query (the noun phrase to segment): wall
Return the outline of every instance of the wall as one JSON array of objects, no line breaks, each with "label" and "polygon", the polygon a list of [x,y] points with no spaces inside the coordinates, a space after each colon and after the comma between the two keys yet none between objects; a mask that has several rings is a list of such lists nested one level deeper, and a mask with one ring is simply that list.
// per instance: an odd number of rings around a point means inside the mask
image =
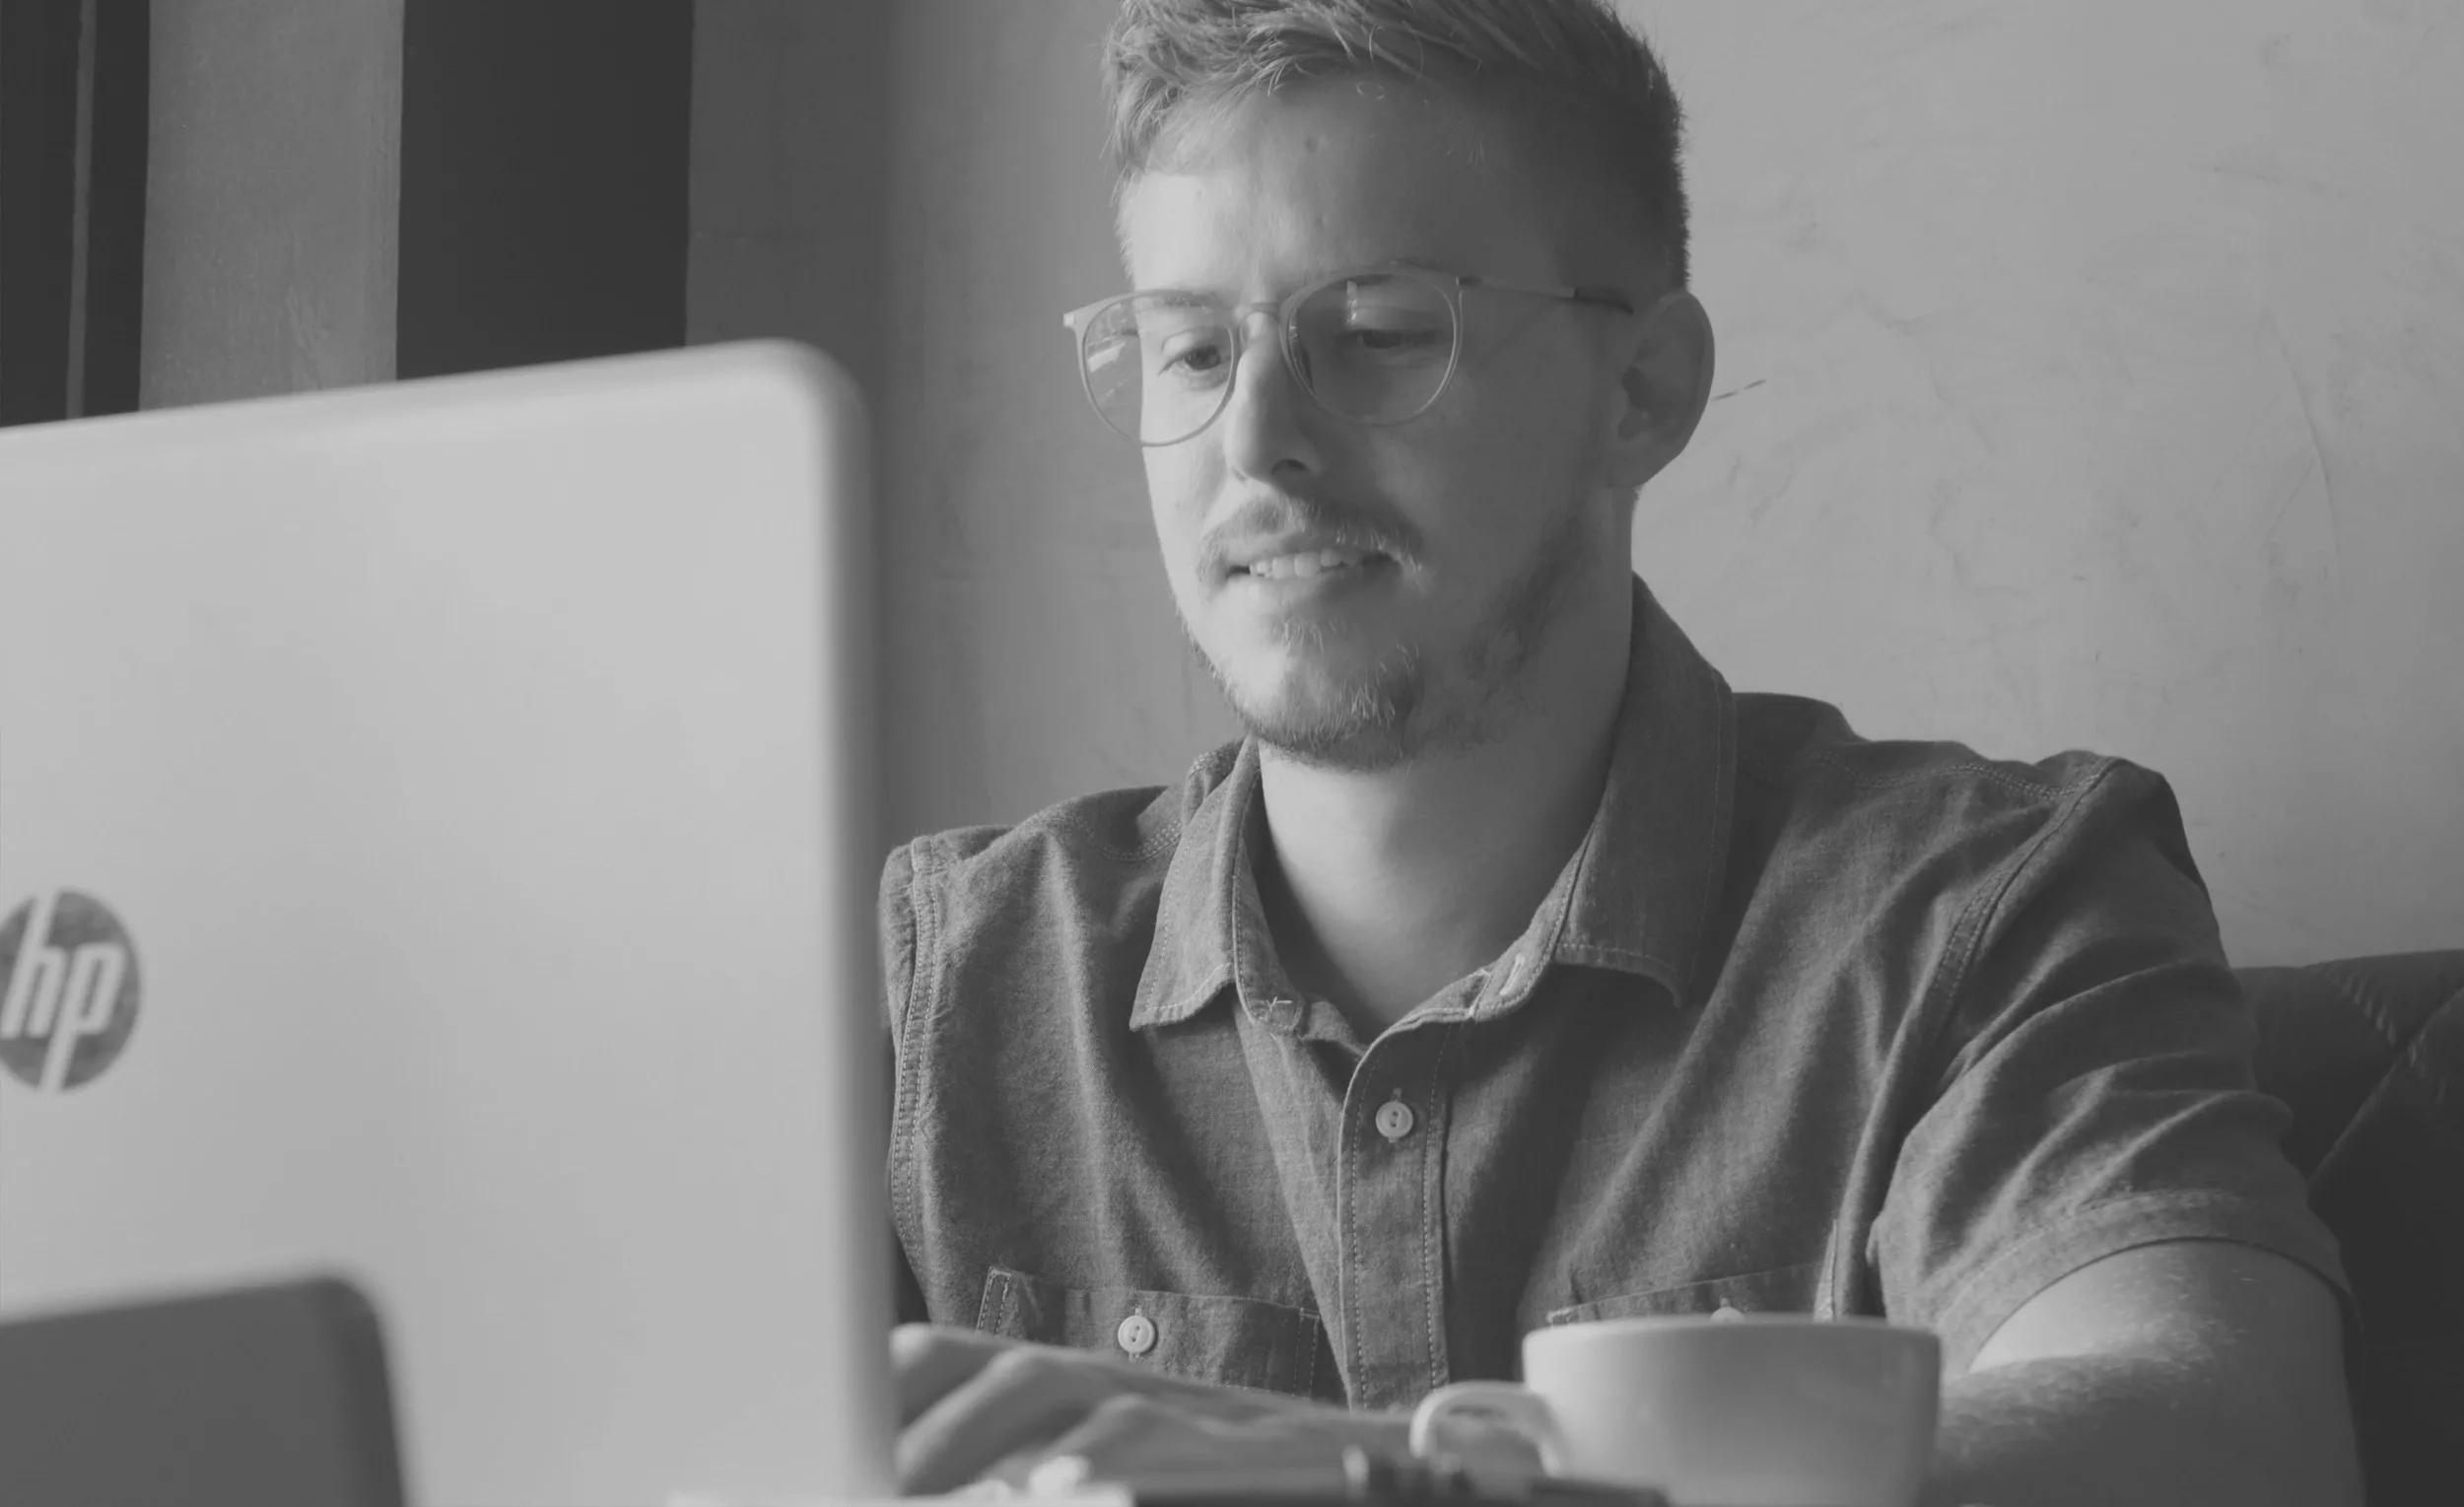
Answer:
[{"label": "wall", "polygon": [[1061,313],[1124,286],[1112,240],[1095,51],[1112,0],[1041,0],[1035,5],[985,6],[972,0],[905,0],[898,6],[890,297],[893,329],[885,399],[888,599],[900,603],[887,622],[898,831],[1016,817],[1071,792],[1174,781],[1198,750],[1236,734],[1212,685],[1183,645],[1156,551],[1137,453],[1106,432],[1084,402]]},{"label": "wall", "polygon": [[687,339],[693,343],[789,333],[834,355],[871,395],[881,392],[891,154],[887,147],[891,71],[882,65],[891,31],[890,0],[697,0],[694,10]]},{"label": "wall", "polygon": [[[2138,758],[2172,776],[2236,959],[2252,963],[2464,941],[2464,203],[2439,143],[2464,139],[2464,27],[2444,4],[2217,0],[2025,7],[1944,0],[1719,7],[1631,0],[1692,106],[1698,286],[1722,331],[1722,396],[1690,453],[1644,497],[1636,565],[1736,684],[1834,699],[1871,735],[1954,736],[2002,757],[2086,745]],[[1135,458],[1082,412],[1059,312],[1121,286],[1109,240],[1093,58],[1109,0],[901,0],[883,62],[890,83],[887,337],[881,384],[894,831],[1012,818],[1075,790],[1169,780],[1230,724],[1180,645],[1150,536]],[[798,288],[792,234],[761,267]],[[784,161],[818,165],[815,149],[782,130]]]},{"label": "wall", "polygon": [[151,20],[147,7],[80,5],[79,0],[0,0],[0,427],[131,411],[137,407]]},{"label": "wall", "polygon": [[2251,962],[2464,942],[2464,211],[2451,145],[2464,139],[2464,19],[2450,5],[2218,0],[2151,7],[2103,1],[2055,7],[1928,3],[1772,10],[1655,4],[1645,13],[1694,109],[1702,292],[1722,332],[1725,400],[1680,468],[1645,498],[1637,564],[1737,684],[1803,689],[1837,701],[1872,733],[1959,737],[2002,757],[2085,745],[2141,759],[2172,778],[2234,956]]},{"label": "wall", "polygon": [[175,0],[152,6],[150,111],[139,401],[148,408],[389,379],[393,374],[402,0]]},{"label": "wall", "polygon": [[1233,734],[1211,688],[1183,652],[1159,572],[1135,456],[1115,452],[1080,396],[1061,313],[1116,287],[1092,53],[1111,0],[988,5],[979,0],[701,1],[697,7],[689,330],[694,341],[782,333],[810,341],[850,366],[875,399],[882,497],[889,831],[895,834],[1021,814],[1070,791],[1167,779],[1195,750]]},{"label": "wall", "polygon": [[675,348],[685,342],[695,6],[692,0],[522,0],[516,4],[472,4],[467,0],[402,0],[395,375],[406,379]]}]

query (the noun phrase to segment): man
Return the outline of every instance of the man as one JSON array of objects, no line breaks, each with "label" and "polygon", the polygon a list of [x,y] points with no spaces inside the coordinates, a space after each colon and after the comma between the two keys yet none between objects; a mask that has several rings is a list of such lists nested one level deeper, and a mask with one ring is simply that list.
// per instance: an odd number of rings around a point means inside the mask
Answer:
[{"label": "man", "polygon": [[1090,796],[1017,825],[927,837],[894,855],[882,884],[888,1010],[894,1057],[893,1205],[910,1275],[899,1356],[904,1484],[933,1491],[1065,1458],[1100,1473],[1397,1446],[1400,1411],[1448,1379],[1514,1374],[1519,1336],[1555,1321],[1722,1308],[1875,1313],[1939,1331],[1947,1351],[1939,1500],[2334,1504],[2359,1498],[2341,1362],[2338,1256],[2276,1146],[2283,1110],[2250,1090],[2249,1029],[2167,788],[2144,770],[2086,755],[2003,765],[1953,746],[1863,741],[1821,704],[1732,693],[1631,574],[1636,492],[1683,449],[1707,400],[1714,344],[1687,276],[1677,107],[1656,59],[1599,0],[1127,0],[1106,48],[1129,295],[1071,316],[1090,400],[1144,456],[1162,557],[1185,629],[1249,730],[1172,788]]}]

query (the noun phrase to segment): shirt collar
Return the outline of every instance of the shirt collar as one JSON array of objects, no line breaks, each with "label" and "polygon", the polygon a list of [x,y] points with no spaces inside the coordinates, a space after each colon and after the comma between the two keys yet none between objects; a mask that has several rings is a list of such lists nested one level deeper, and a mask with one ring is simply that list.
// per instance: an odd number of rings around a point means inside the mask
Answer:
[{"label": "shirt collar", "polygon": [[1242,742],[1228,772],[1188,814],[1161,887],[1157,924],[1129,1020],[1131,1029],[1177,1024],[1194,1016],[1233,980],[1237,930],[1252,918],[1264,928],[1256,888],[1246,860],[1244,838],[1260,787],[1258,742],[1252,737]]},{"label": "shirt collar", "polygon": [[1547,954],[1555,961],[1641,973],[1659,981],[1679,1003],[1687,999],[1696,981],[1710,914],[1722,888],[1731,837],[1737,755],[1735,711],[1731,689],[1637,579],[1627,685],[1611,766],[1600,811],[1573,859],[1568,914]]},{"label": "shirt collar", "polygon": [[[1468,1009],[1473,1019],[1502,1014],[1523,1002],[1544,972],[1536,959],[1622,971],[1652,978],[1681,1004],[1693,987],[1709,912],[1723,883],[1733,805],[1736,730],[1731,690],[1636,579],[1625,690],[1604,797],[1586,836],[1495,976],[1482,981]],[[1259,997],[1265,925],[1245,844],[1260,788],[1258,745],[1251,738],[1241,744],[1228,772],[1189,812],[1162,885],[1156,929],[1129,1021],[1133,1030],[1190,1020],[1237,980],[1247,1008],[1267,1013],[1266,1023],[1289,1032],[1300,1014],[1294,1001]]]}]

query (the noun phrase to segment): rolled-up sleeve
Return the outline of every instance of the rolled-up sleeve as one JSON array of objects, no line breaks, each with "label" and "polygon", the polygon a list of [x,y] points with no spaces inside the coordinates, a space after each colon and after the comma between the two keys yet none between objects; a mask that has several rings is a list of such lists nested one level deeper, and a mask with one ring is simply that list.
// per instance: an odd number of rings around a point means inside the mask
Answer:
[{"label": "rolled-up sleeve", "polygon": [[1963,1371],[2005,1318],[2045,1287],[2093,1261],[2141,1246],[2185,1239],[2233,1241],[2273,1251],[2313,1270],[2351,1304],[2334,1238],[2310,1209],[2301,1178],[2280,1149],[2288,1112],[2253,1083],[2253,1025],[2164,781],[2117,760],[2084,785],[1968,900],[1966,955],[1938,977],[1945,998],[1936,1091],[1905,1136],[1868,1248],[1890,1315],[1938,1331],[1951,1375]]}]

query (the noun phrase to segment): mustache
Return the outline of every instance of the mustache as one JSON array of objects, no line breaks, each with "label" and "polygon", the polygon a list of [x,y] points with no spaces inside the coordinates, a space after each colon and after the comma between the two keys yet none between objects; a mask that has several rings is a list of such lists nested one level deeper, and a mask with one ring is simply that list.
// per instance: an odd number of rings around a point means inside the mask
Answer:
[{"label": "mustache", "polygon": [[1232,569],[1235,549],[1248,542],[1294,532],[1320,533],[1329,536],[1337,547],[1378,553],[1407,567],[1419,561],[1422,543],[1420,532],[1398,511],[1381,504],[1337,506],[1286,493],[1252,498],[1202,536],[1199,547],[1200,568],[1208,575],[1224,575]]}]

